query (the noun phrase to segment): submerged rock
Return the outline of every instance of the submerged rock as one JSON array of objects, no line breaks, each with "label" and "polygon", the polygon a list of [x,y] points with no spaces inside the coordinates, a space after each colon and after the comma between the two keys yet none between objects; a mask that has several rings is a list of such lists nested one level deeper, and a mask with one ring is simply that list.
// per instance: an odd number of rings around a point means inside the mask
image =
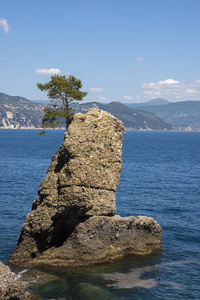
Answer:
[{"label": "submerged rock", "polygon": [[[69,291],[70,287],[69,283],[63,278],[61,278],[48,272],[48,273],[38,268],[28,268],[19,273],[20,279],[21,280],[29,283],[30,288],[32,293],[39,293],[41,297],[40,299],[47,299],[46,297],[47,291],[50,296],[52,297],[49,299],[57,299],[59,298],[55,298],[60,290],[67,295],[67,299],[72,299],[69,295]],[[64,298],[60,298],[59,297],[60,300]]]},{"label": "submerged rock", "polygon": [[79,288],[79,294],[81,299],[93,299],[97,300],[108,299],[112,299],[113,297],[111,293],[98,286],[88,283],[86,283],[82,282],[84,283],[80,283]]},{"label": "submerged rock", "polygon": [[88,265],[112,260],[128,254],[145,254],[160,248],[161,240],[161,228],[153,219],[145,217],[133,217],[123,218],[119,216],[114,216],[116,209],[115,192],[117,188],[122,166],[122,149],[123,123],[109,113],[96,109],[90,109],[86,115],[80,114],[75,114],[71,123],[66,131],[64,140],[59,150],[53,158],[46,175],[39,188],[38,192],[39,196],[33,203],[31,212],[27,215],[26,220],[22,227],[18,244],[9,262],[10,266],[19,264],[28,265],[52,264],[65,265]]}]

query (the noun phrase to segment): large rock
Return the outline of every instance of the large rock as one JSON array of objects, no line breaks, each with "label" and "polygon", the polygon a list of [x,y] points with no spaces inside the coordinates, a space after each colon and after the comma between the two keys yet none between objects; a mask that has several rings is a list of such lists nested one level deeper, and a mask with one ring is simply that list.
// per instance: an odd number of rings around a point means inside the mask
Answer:
[{"label": "large rock", "polygon": [[54,248],[50,248],[42,253],[37,263],[42,264],[50,263],[54,264],[71,266],[75,265],[80,266],[85,266],[113,261],[129,254],[147,254],[152,252],[152,249],[160,249],[160,226],[151,218],[141,216],[137,217],[130,216],[124,218],[117,215],[112,217],[104,216],[94,216],[78,224],[75,229],[63,244],[55,250]]},{"label": "large rock", "polygon": [[27,265],[50,264],[54,263],[64,265],[87,265],[112,260],[129,253],[140,254],[149,253],[154,250],[160,248],[161,240],[161,228],[152,219],[145,217],[133,218],[135,217],[123,218],[114,215],[116,210],[115,192],[117,188],[122,166],[122,147],[123,123],[109,113],[95,109],[90,109],[86,115],[80,114],[75,115],[65,134],[65,138],[59,150],[53,158],[46,175],[39,188],[38,192],[39,196],[33,203],[31,214],[27,215],[26,220],[22,227],[17,247],[9,262],[14,265],[20,264]]}]

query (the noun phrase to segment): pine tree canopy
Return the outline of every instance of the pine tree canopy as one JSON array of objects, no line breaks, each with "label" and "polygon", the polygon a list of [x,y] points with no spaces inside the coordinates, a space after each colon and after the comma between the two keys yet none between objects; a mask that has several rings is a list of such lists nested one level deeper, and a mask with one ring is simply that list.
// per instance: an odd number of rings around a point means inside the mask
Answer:
[{"label": "pine tree canopy", "polygon": [[75,77],[71,75],[67,77],[58,75],[53,75],[50,81],[43,84],[38,82],[37,87],[42,91],[47,91],[47,95],[50,100],[50,104],[44,108],[44,114],[41,127],[44,128],[54,128],[60,124],[66,124],[66,129],[70,122],[73,115],[72,106],[73,103],[77,103],[77,101],[81,101],[88,94],[79,90],[82,88],[82,83],[80,79],[76,79]]}]

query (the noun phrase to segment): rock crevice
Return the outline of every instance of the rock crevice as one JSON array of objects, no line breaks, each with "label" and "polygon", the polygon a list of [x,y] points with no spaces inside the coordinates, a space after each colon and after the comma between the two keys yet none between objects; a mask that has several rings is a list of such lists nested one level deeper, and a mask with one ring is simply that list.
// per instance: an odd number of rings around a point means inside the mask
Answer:
[{"label": "rock crevice", "polygon": [[86,115],[80,114],[75,114],[71,123],[66,131],[64,140],[60,148],[53,158],[46,175],[38,190],[38,198],[32,203],[32,210],[27,216],[22,228],[17,246],[9,262],[11,266],[20,264],[27,265],[51,264],[66,265],[89,265],[113,260],[128,254],[145,254],[160,248],[161,240],[161,228],[153,219],[145,217],[132,217],[124,218],[115,215],[116,211],[116,202],[115,195],[122,167],[122,149],[123,123],[109,113],[95,109],[90,109]]}]

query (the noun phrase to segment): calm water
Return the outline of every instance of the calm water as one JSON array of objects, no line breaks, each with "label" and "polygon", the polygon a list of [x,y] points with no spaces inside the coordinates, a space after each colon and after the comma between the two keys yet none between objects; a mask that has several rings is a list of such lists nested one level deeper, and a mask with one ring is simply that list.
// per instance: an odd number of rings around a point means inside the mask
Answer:
[{"label": "calm water", "polygon": [[[200,159],[200,132],[125,132],[123,143],[123,168],[117,192],[117,213],[123,216],[134,215],[146,215],[155,219],[161,226],[163,230],[162,250],[153,255],[142,257],[129,257],[112,264],[82,269],[70,269],[56,268],[15,270],[20,278],[29,282],[29,291],[39,295],[44,299],[184,299],[200,299]],[[31,209],[31,203],[37,196],[37,190],[45,174],[52,157],[58,149],[64,137],[64,131],[51,131],[43,136],[37,135],[37,131],[31,130],[0,130],[0,168],[1,172],[0,209],[0,260],[6,263],[15,248],[22,224],[27,214]]]}]

